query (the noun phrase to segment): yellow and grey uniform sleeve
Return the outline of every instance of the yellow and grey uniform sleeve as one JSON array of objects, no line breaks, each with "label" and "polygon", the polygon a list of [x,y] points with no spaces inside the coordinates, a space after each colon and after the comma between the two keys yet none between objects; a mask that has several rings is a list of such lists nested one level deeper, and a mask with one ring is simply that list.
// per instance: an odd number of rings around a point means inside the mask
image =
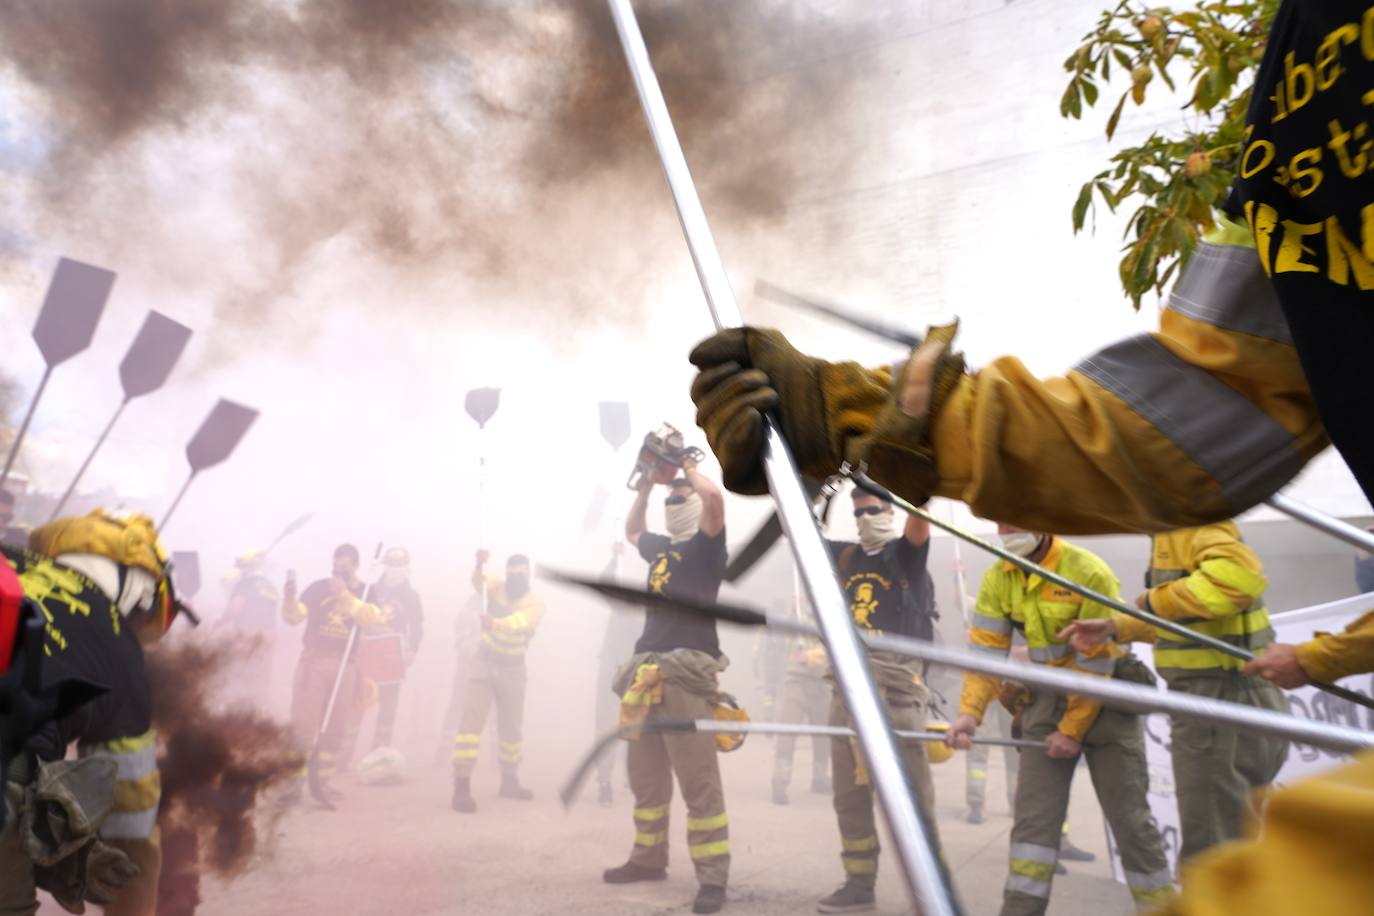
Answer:
[{"label": "yellow and grey uniform sleeve", "polygon": [[[1005,581],[994,565],[985,574],[970,621],[968,650],[1004,660],[1011,650],[1013,626],[999,587]],[[963,679],[959,713],[963,715],[970,715],[981,722],[987,706],[1001,691],[1002,683],[999,678],[966,670]]]},{"label": "yellow and grey uniform sleeve", "polygon": [[[1101,703],[1072,693],[1067,697],[1065,711],[1057,725],[1058,732],[1081,742],[1101,712]],[[1109,641],[1086,652],[1075,651],[1063,667],[1102,677],[1111,677],[1114,668],[1116,655],[1115,643]],[[1113,575],[1107,574],[1090,577],[1083,584],[1112,598],[1119,598],[1119,584]],[[1087,620],[1111,617],[1113,610],[1092,600],[1084,600],[1078,619]]]},{"label": "yellow and grey uniform sleeve", "polygon": [[1258,555],[1242,542],[1229,524],[1207,526],[1195,532],[1189,540],[1192,554],[1182,560],[1193,571],[1185,577],[1156,587],[1149,592],[1150,609],[1158,615],[1173,620],[1192,618],[1218,618],[1231,616],[1250,609],[1261,596],[1267,584]]},{"label": "yellow and grey uniform sleeve", "polygon": [[1015,358],[1002,358],[963,380],[936,417],[932,430],[939,481],[936,494],[962,500],[976,513],[1031,529],[1071,534],[1191,527],[1233,517],[1278,490],[1328,443],[1275,294],[1252,247],[1203,242],[1173,291],[1157,332],[1123,340],[1086,359],[1064,377],[1038,380]]},{"label": "yellow and grey uniform sleeve", "polygon": [[1351,675],[1374,672],[1374,611],[1370,611],[1354,621],[1340,634],[1318,632],[1313,639],[1297,646],[1298,661],[1310,678],[1330,683]]},{"label": "yellow and grey uniform sleeve", "polygon": [[117,765],[113,808],[99,828],[101,838],[109,840],[148,840],[154,833],[160,797],[160,777],[157,765],[156,733],[151,730],[143,734],[110,741],[81,750],[83,755],[111,759]]},{"label": "yellow and grey uniform sleeve", "polygon": [[502,617],[494,617],[491,621],[492,628],[514,634],[519,633],[532,636],[544,616],[545,610],[543,603],[536,599],[521,603],[518,609],[509,614]]},{"label": "yellow and grey uniform sleeve", "polygon": [[1155,627],[1136,618],[1117,612],[1112,615],[1116,628],[1116,642],[1121,643],[1140,642],[1155,643],[1159,634]]}]

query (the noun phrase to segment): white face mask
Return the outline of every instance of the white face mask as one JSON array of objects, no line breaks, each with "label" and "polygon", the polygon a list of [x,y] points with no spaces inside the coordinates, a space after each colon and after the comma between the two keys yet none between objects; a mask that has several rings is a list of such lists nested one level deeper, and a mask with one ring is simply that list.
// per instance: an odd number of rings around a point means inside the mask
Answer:
[{"label": "white face mask", "polygon": [[408,567],[384,567],[381,578],[383,583],[390,586],[398,586],[408,582],[409,572]]},{"label": "white face mask", "polygon": [[871,553],[879,550],[895,537],[895,513],[891,511],[887,511],[877,514],[868,514],[859,516],[856,520],[856,524],[861,545],[865,552]]},{"label": "white face mask", "polygon": [[665,506],[665,524],[672,543],[679,543],[691,539],[699,529],[702,506],[702,502],[699,494],[691,493],[684,502]]},{"label": "white face mask", "polygon": [[57,562],[81,573],[91,580],[110,600],[114,601],[120,614],[126,616],[136,610],[146,611],[151,608],[157,592],[157,579],[143,568],[131,567],[125,569],[122,590],[119,577],[119,565],[109,558],[93,554],[63,554],[56,558]]},{"label": "white face mask", "polygon": [[1008,551],[1021,557],[1029,557],[1039,546],[1042,536],[1032,532],[1011,532],[999,535],[1003,546]]}]

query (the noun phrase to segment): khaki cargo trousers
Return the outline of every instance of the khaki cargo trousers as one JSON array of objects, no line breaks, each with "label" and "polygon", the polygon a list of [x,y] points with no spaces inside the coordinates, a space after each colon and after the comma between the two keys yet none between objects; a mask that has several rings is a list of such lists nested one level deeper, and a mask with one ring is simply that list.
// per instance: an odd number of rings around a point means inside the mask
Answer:
[{"label": "khaki cargo trousers", "polygon": [[[779,722],[791,724],[798,723],[825,724],[829,718],[830,688],[818,674],[788,672],[784,678],[778,697]],[[776,737],[773,779],[774,789],[787,789],[792,779],[797,735],[780,735]],[[810,739],[812,744],[812,784],[824,783],[828,775],[830,760],[830,740],[824,736],[814,736]]]},{"label": "khaki cargo trousers", "polygon": [[[730,862],[729,832],[715,738],[712,734],[647,731],[628,743],[627,772],[634,799],[635,842],[628,861],[644,868],[665,868],[668,864],[669,811],[675,774],[687,808],[687,834],[688,852],[700,884],[726,886]],[[713,719],[714,701],[668,680],[662,684],[662,702],[653,705],[646,721]]]},{"label": "khaki cargo trousers", "polygon": [[[830,740],[834,792],[833,801],[841,837],[841,861],[847,880],[871,887],[875,886],[880,849],[876,827],[873,787],[869,784],[859,782],[856,760],[857,743],[855,739],[835,738]],[[900,691],[880,687],[892,725],[897,730],[925,731],[928,694],[924,687],[908,686]],[[934,814],[934,786],[925,744],[906,742],[903,746],[910,778],[939,853],[939,841]],[[849,714],[839,694],[836,690],[831,701],[830,724],[845,727],[852,725]]]},{"label": "khaki cargo trousers", "polygon": [[488,651],[478,651],[475,656],[465,692],[463,709],[454,742],[453,755],[453,770],[456,778],[470,778],[477,761],[483,729],[493,705],[496,709],[499,763],[507,767],[517,766],[522,758],[523,716],[527,678],[524,656],[496,659]]},{"label": "khaki cargo trousers", "polygon": [[[1118,846],[1130,892],[1138,908],[1159,905],[1172,897],[1172,879],[1159,832],[1153,822],[1147,802],[1148,777],[1142,725],[1139,717],[1104,708],[1083,739],[1083,752],[1097,797]],[[1039,750],[1021,750],[1010,852],[1010,866],[1001,913],[1005,916],[1041,916],[1047,910],[1073,778],[1079,759],[1056,759]],[[1065,698],[1044,693],[1036,695],[1021,717],[1023,738],[1042,741],[1055,731],[1066,706]]]},{"label": "khaki cargo trousers", "polygon": [[[1287,757],[1289,743],[1282,739],[1187,719],[1171,720],[1171,755],[1182,830],[1180,862],[1211,847],[1244,836],[1246,821],[1256,814],[1253,807],[1254,791],[1270,785]],[[1205,698],[1226,701],[1287,713],[1289,705],[1282,691],[1271,683],[1236,672],[1216,669],[1205,672],[1165,676],[1171,690]]]}]

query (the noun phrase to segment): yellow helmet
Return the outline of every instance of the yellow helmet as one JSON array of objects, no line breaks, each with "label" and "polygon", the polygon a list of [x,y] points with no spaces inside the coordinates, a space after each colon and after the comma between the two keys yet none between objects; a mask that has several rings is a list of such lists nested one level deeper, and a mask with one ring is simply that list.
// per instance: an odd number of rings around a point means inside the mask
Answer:
[{"label": "yellow helmet", "polygon": [[86,515],[61,518],[35,529],[30,536],[30,549],[51,557],[75,553],[92,554],[105,557],[122,566],[140,568],[154,576],[158,584],[151,616],[146,625],[147,635],[157,639],[168,630],[179,608],[173,589],[167,555],[158,538],[154,524],[148,516],[140,514],[115,515],[98,508]]},{"label": "yellow helmet", "polygon": [[[942,741],[925,742],[928,759],[930,763],[935,764],[942,763],[954,757],[954,751]],[[948,723],[940,722],[929,722],[926,727],[927,732],[944,735],[948,733],[949,727]]]}]

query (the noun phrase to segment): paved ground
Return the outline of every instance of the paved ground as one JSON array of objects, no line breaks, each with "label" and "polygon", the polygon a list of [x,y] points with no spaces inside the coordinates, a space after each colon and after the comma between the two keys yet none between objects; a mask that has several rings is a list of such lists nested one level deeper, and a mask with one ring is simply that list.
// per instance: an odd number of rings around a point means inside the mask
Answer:
[{"label": "paved ground", "polygon": [[[612,888],[599,881],[602,868],[622,862],[630,841],[629,796],[618,788],[615,807],[607,809],[586,801],[565,814],[554,796],[569,762],[561,759],[531,770],[528,780],[539,795],[531,804],[495,798],[495,773],[483,766],[476,782],[480,812],[465,817],[448,809],[449,783],[445,770],[424,766],[404,785],[380,788],[343,784],[348,797],[337,813],[304,807],[284,821],[274,849],[252,872],[225,886],[207,887],[202,914],[344,914],[402,916],[429,914],[663,914],[688,912],[695,886],[683,847],[681,802],[672,815],[673,862],[668,882]],[[791,806],[773,806],[767,791],[771,771],[772,745],[756,737],[740,752],[723,758],[734,852],[729,912],[757,914],[814,913],[814,899],[833,889],[841,880],[836,830],[828,798],[807,793],[809,761],[799,759]],[[1000,757],[992,759],[990,818],[976,827],[963,823],[963,763],[958,757],[936,769],[940,826],[967,913],[995,913],[999,907],[1010,819],[1003,797]],[[1111,881],[1100,814],[1085,770],[1079,770],[1070,817],[1075,842],[1099,855],[1098,863],[1070,865],[1070,874],[1056,880],[1051,913],[1127,914],[1131,911],[1126,890]],[[879,914],[904,914],[910,909],[889,858],[881,868]]]}]

